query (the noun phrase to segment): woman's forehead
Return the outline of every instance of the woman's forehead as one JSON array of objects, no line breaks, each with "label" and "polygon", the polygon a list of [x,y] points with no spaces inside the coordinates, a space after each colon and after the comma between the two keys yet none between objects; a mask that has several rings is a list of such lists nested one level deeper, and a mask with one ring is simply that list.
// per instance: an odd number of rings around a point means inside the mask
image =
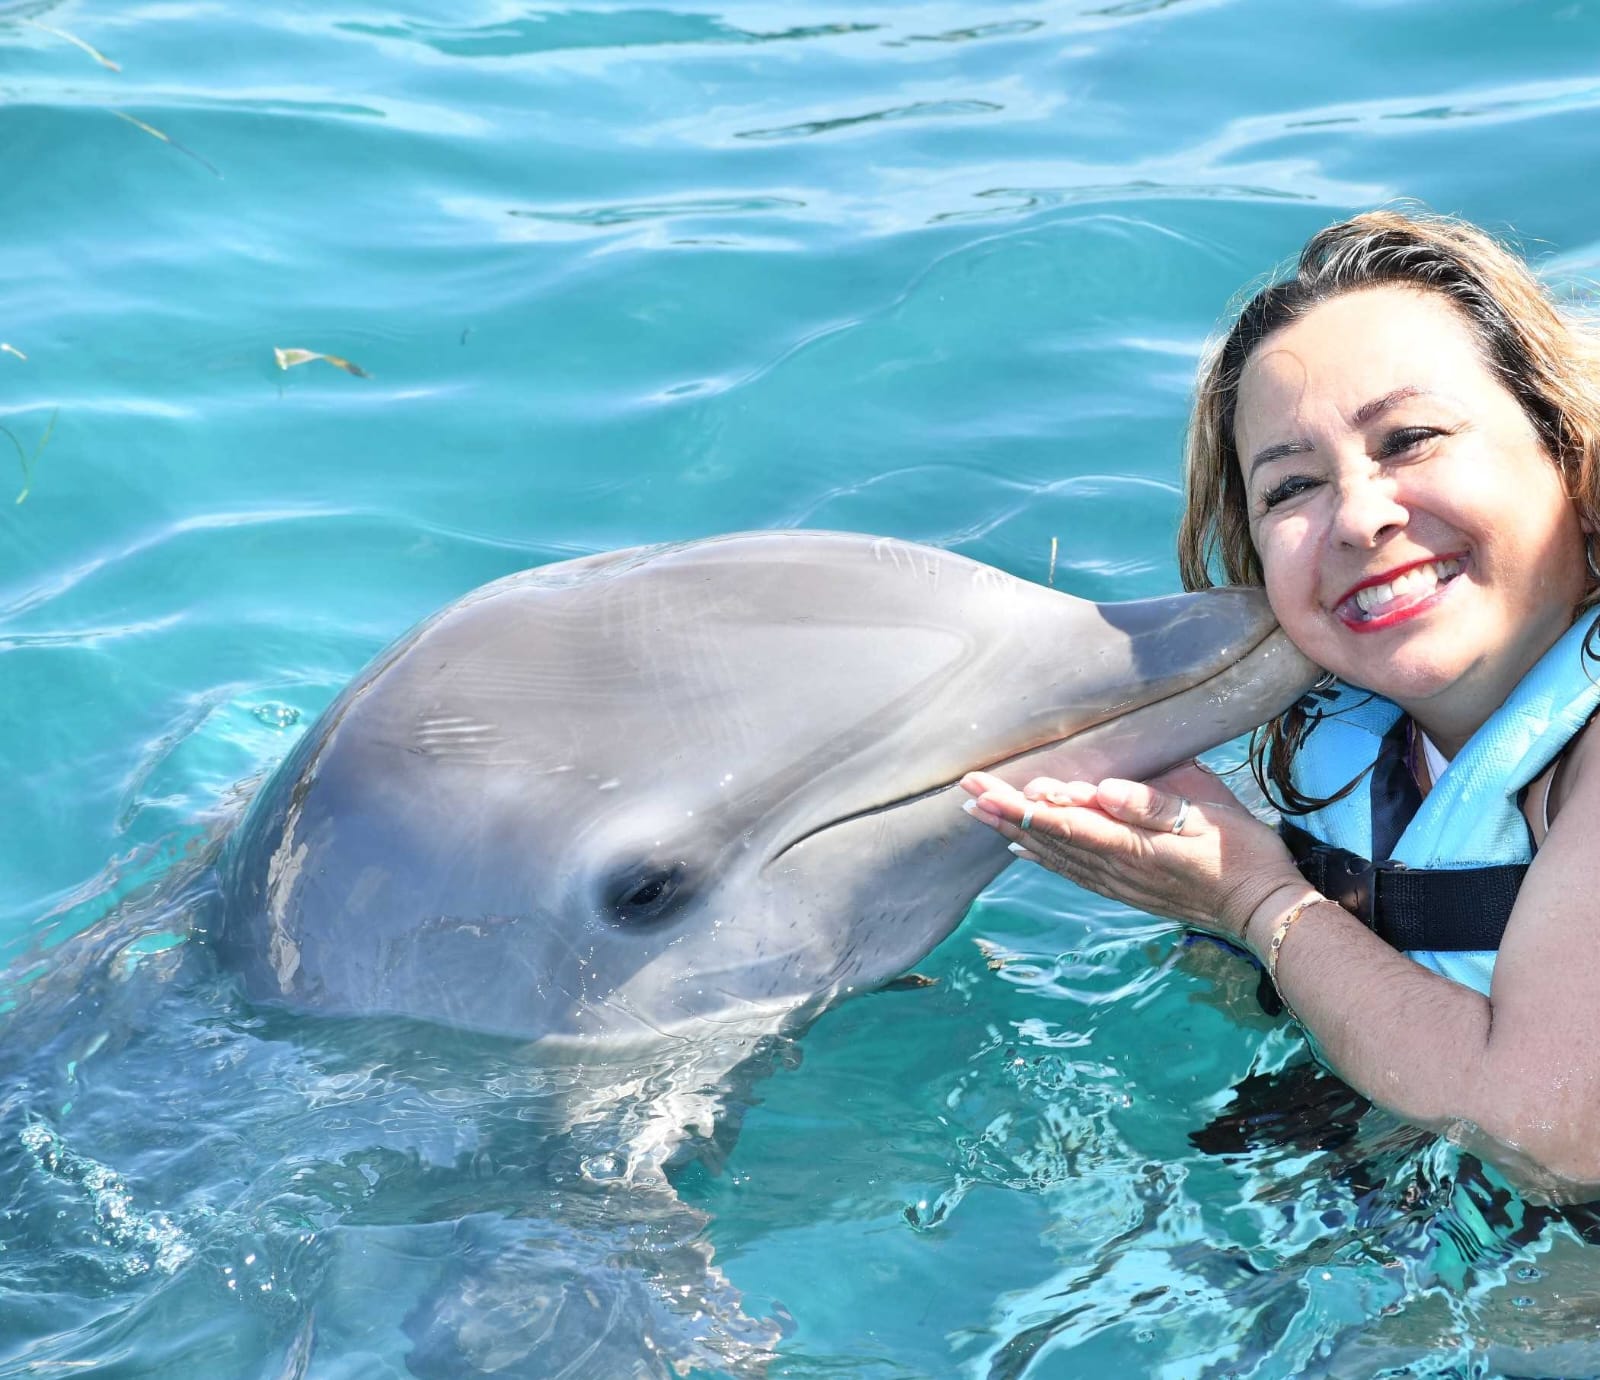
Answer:
[{"label": "woman's forehead", "polygon": [[1484,386],[1498,387],[1482,358],[1474,331],[1455,307],[1439,294],[1409,288],[1384,286],[1351,293],[1320,304],[1263,340],[1246,362],[1240,380],[1235,430],[1241,453],[1250,440],[1271,440],[1262,430],[1337,418],[1352,426],[1360,425],[1376,402],[1415,396],[1462,398],[1480,394]]}]

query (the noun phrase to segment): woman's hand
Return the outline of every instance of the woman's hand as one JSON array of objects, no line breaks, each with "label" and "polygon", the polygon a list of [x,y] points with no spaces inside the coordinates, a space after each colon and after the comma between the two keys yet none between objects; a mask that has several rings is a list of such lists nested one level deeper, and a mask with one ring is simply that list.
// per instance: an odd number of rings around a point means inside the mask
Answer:
[{"label": "woman's hand", "polygon": [[975,798],[966,808],[1013,843],[1014,851],[1110,899],[1248,944],[1250,918],[1277,892],[1306,885],[1278,834],[1250,814],[1218,777],[1192,761],[1146,783],[1112,779],[1098,783],[1037,778],[1020,791],[990,773],[972,772],[960,784]]}]

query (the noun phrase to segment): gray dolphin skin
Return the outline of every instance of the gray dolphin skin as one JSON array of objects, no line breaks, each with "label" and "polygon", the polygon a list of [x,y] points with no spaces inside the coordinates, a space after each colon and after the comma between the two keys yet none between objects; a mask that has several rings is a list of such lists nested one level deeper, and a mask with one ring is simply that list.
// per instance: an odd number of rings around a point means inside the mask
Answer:
[{"label": "gray dolphin skin", "polygon": [[513,1210],[462,1218],[451,1268],[407,1317],[408,1367],[418,1377],[765,1375],[779,1332],[749,1315],[705,1245],[706,1218],[679,1200],[668,1171],[728,1131],[775,1035],[793,1034],[833,1001],[900,976],[954,930],[975,897],[1012,859],[1000,838],[961,812],[960,776],[984,766],[1020,784],[1035,775],[1144,777],[1248,730],[1290,704],[1318,674],[1277,629],[1260,591],[1232,590],[1098,606],[937,549],[849,534],[771,532],[597,556],[517,574],[469,594],[384,651],[313,725],[256,799],[222,854],[213,940],[252,1000],[332,1016],[386,1014],[526,1041],[528,1059],[561,1065],[563,1093],[505,1154],[552,1166],[523,1176]]},{"label": "gray dolphin skin", "polygon": [[906,971],[951,932],[981,889],[1011,860],[1001,839],[961,813],[960,775],[982,766],[1020,783],[1036,775],[1144,777],[1253,728],[1303,694],[1317,674],[1278,630],[1259,591],[1233,590],[1098,606],[935,548],[841,533],[763,533],[591,557],[517,574],[469,594],[387,649],[323,715],[254,803],[224,858],[218,946],[254,999],[333,1015],[385,1013],[596,1052],[714,1029],[775,1029]]}]

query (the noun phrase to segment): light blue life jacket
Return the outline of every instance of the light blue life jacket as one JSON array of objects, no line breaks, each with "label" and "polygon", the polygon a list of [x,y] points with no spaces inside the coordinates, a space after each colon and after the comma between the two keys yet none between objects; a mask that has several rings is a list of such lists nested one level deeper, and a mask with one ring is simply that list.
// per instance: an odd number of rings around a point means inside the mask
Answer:
[{"label": "light blue life jacket", "polygon": [[[1534,665],[1504,703],[1479,728],[1441,774],[1390,851],[1390,858],[1411,868],[1447,869],[1529,862],[1533,842],[1519,803],[1520,793],[1545,770],[1600,706],[1600,661],[1587,646],[1599,620],[1590,609]],[[1293,761],[1292,780],[1299,791],[1314,798],[1335,795],[1362,767],[1375,762],[1383,739],[1402,713],[1394,703],[1337,681],[1318,711],[1323,716]],[[1373,856],[1372,771],[1347,796],[1309,814],[1287,817],[1318,839],[1369,859]],[[1496,954],[1494,950],[1415,951],[1409,955],[1432,971],[1488,994]]]}]

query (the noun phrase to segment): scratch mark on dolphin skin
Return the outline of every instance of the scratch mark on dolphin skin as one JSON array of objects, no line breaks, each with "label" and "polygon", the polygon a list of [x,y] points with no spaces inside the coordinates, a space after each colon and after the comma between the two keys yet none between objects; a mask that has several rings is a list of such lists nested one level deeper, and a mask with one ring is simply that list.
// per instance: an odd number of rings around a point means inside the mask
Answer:
[{"label": "scratch mark on dolphin skin", "polygon": [[972,583],[982,590],[999,590],[1013,587],[1021,583],[1005,572],[989,567],[979,567],[971,572]]},{"label": "scratch mark on dolphin skin", "polygon": [[875,558],[881,561],[887,559],[897,572],[903,571],[902,558],[905,558],[907,566],[914,574],[916,569],[915,559],[902,542],[893,539],[885,538],[873,542],[872,551]]},{"label": "scratch mark on dolphin skin", "polygon": [[294,847],[293,836],[296,819],[292,819],[269,863],[267,880],[268,910],[271,927],[269,957],[283,993],[288,993],[301,961],[299,947],[289,935],[284,921],[289,899],[309,851],[309,845],[304,842]]},{"label": "scratch mark on dolphin skin", "polygon": [[490,762],[497,759],[497,750],[503,750],[506,744],[504,735],[492,726],[470,716],[426,712],[418,718],[412,750],[423,755],[445,757],[460,761]]}]

